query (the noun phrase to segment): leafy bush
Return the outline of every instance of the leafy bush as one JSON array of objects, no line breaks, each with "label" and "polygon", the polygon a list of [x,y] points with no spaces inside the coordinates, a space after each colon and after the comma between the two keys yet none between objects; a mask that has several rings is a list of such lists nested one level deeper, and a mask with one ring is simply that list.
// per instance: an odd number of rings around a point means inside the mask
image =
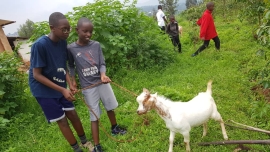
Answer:
[{"label": "leafy bush", "polygon": [[8,119],[16,113],[15,109],[18,105],[18,102],[22,102],[22,100],[24,96],[24,90],[23,88],[25,87],[22,82],[26,80],[22,73],[18,71],[19,68],[21,64],[18,58],[15,57],[14,54],[3,52],[4,53],[0,53],[0,129],[5,127],[6,123],[9,123]]},{"label": "leafy bush", "polygon": [[241,13],[239,15],[239,19],[242,20],[246,19],[247,20],[252,23],[261,23],[261,19],[265,9],[265,2],[262,0],[236,0],[237,3],[243,4],[245,5],[242,5]]},{"label": "leafy bush", "polygon": [[254,81],[258,83],[257,85],[261,85],[264,89],[270,88],[270,61],[268,61],[266,53],[267,52],[261,49],[257,51],[256,54],[257,57],[262,60],[261,62],[262,66],[256,68],[254,67],[250,70],[248,74],[249,76],[250,81]]},{"label": "leafy bush", "polygon": [[39,38],[40,36],[49,34],[50,32],[48,21],[44,21],[42,22],[36,22],[34,25],[34,30],[32,35],[29,40],[31,42],[33,42]]},{"label": "leafy bush", "polygon": [[262,24],[257,30],[258,40],[261,45],[265,46],[270,47],[270,35],[269,37],[270,33],[270,10],[268,10],[270,9],[266,10],[264,16],[262,20]]},{"label": "leafy bush", "polygon": [[[110,0],[96,0],[95,3],[88,3],[84,6],[74,7],[72,12],[68,12],[66,15],[71,25],[75,29],[77,22],[82,16],[89,18],[94,23],[94,30],[92,39],[100,42],[103,49],[104,54],[109,71],[112,75],[117,69],[124,68],[145,68],[157,65],[161,65],[163,66],[173,61],[174,58],[173,53],[173,46],[167,44],[171,44],[167,35],[162,35],[155,21],[138,10],[135,5],[136,1],[131,2],[127,0],[122,3],[120,1]],[[35,25],[36,30],[31,39],[33,41],[43,34],[49,33],[48,23],[42,22]],[[68,42],[71,43],[77,40],[76,30],[72,30]]]}]

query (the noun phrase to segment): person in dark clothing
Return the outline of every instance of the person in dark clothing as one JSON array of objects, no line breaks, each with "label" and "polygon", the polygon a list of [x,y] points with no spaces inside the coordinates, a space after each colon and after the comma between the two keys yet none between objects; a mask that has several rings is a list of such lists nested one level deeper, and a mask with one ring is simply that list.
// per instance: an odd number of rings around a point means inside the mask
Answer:
[{"label": "person in dark clothing", "polygon": [[175,47],[178,47],[178,52],[181,53],[182,53],[180,40],[179,35],[179,27],[177,22],[176,21],[174,16],[172,16],[174,15],[170,16],[170,22],[167,27],[166,31],[169,35],[171,39],[172,43]]},{"label": "person in dark clothing", "polygon": [[195,53],[191,55],[193,57],[197,55],[201,52],[206,48],[207,48],[211,39],[215,42],[215,46],[218,51],[220,48],[220,41],[218,36],[216,30],[214,23],[213,16],[212,18],[212,13],[214,9],[214,3],[212,2],[208,2],[206,6],[207,8],[207,9],[203,14],[201,18],[197,21],[197,23],[200,27],[200,40],[201,38],[204,42],[204,43]]}]

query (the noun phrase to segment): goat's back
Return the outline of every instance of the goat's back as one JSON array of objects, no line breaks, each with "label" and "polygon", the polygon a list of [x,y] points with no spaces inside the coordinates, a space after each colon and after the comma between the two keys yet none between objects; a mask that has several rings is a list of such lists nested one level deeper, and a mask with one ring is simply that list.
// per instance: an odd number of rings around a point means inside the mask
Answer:
[{"label": "goat's back", "polygon": [[214,100],[210,94],[202,92],[204,93],[200,93],[195,97],[191,100],[187,102],[174,102],[172,106],[171,104],[170,112],[172,117],[172,121],[180,123],[187,123],[191,125],[189,126],[195,126],[200,125],[205,122],[216,113],[217,110],[216,107]]}]

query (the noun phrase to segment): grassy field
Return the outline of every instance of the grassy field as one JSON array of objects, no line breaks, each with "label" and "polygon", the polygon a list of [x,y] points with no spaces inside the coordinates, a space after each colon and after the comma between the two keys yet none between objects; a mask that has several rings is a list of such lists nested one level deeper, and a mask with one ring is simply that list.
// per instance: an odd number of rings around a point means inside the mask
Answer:
[{"label": "grassy field", "polygon": [[[122,69],[116,75],[111,76],[113,81],[137,94],[141,93],[143,88],[147,88],[153,93],[157,92],[175,101],[180,100],[187,101],[193,98],[198,92],[205,91],[208,80],[213,80],[213,96],[216,102],[219,111],[225,121],[230,119],[240,123],[269,130],[270,125],[265,119],[256,117],[256,111],[254,112],[253,108],[254,103],[260,102],[250,90],[256,83],[250,81],[250,70],[262,68],[267,62],[255,53],[260,49],[267,50],[259,45],[252,36],[252,27],[246,23],[242,23],[237,20],[226,22],[219,18],[216,19],[216,24],[221,42],[221,50],[216,52],[213,41],[210,42],[210,47],[194,58],[190,56],[202,43],[193,44],[187,32],[192,32],[189,22],[180,17],[179,22],[183,27],[183,35],[181,39],[183,50],[182,54],[175,52],[177,57],[177,61],[163,67],[154,67],[145,71],[137,70],[130,71]],[[127,135],[115,137],[120,140],[128,140],[136,138],[133,142],[120,143],[111,139],[102,131],[100,132],[101,142],[106,152],[164,152],[168,150],[169,142],[169,131],[166,127],[164,122],[154,111],[150,112],[143,116],[137,116],[136,111],[138,106],[133,95],[120,89],[119,87],[112,85],[119,103],[119,108],[116,109],[117,118],[120,124],[126,126],[128,130]],[[23,103],[23,110],[18,112],[17,118],[13,118],[11,123],[5,134],[1,135],[0,151],[7,152],[71,152],[72,150],[60,132],[56,124],[47,124],[39,106],[32,96],[26,103]],[[210,120],[208,126],[208,135],[202,139],[202,127],[194,127],[190,133],[191,143],[191,148],[193,152],[232,152],[237,145],[215,146],[207,146],[209,147],[198,146],[197,143],[223,140],[219,123]],[[269,139],[269,135],[226,127],[229,140],[250,140]],[[83,123],[88,138],[91,139],[89,115],[87,108],[81,100],[75,102],[77,111]],[[177,133],[174,144],[174,152],[184,152],[185,148],[182,135]],[[264,145],[248,145],[252,152],[265,152],[270,151],[270,146]],[[110,127],[108,118],[104,112],[101,118],[102,125],[108,132]],[[142,125],[145,118],[149,121],[149,125]],[[29,88],[25,88],[25,93],[30,94]]]}]

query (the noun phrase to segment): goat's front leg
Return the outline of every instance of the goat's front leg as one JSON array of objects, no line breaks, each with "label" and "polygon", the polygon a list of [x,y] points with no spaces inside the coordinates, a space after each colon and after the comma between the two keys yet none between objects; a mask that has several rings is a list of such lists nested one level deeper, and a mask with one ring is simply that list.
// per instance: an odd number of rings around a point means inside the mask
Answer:
[{"label": "goat's front leg", "polygon": [[175,134],[175,132],[171,131],[170,132],[169,143],[170,143],[169,147],[169,151],[167,152],[173,152],[173,145]]},{"label": "goat's front leg", "polygon": [[184,136],[184,142],[186,147],[186,151],[189,152],[190,152],[191,148],[190,150],[190,138],[189,131],[187,131],[184,133],[181,134]]}]

